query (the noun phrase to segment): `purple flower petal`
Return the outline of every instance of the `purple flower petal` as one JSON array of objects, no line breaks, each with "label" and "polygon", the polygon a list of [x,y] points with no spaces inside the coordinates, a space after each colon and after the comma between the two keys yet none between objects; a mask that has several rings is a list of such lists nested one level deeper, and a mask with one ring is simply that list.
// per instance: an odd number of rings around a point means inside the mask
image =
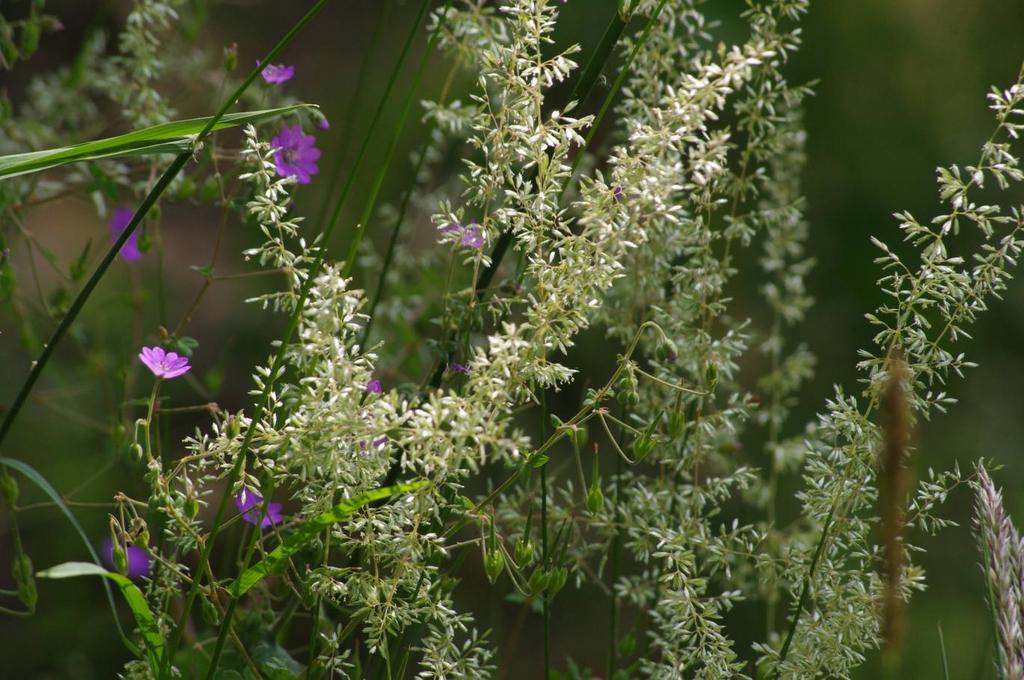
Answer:
[{"label": "purple flower petal", "polygon": [[[114,211],[109,225],[111,233],[111,243],[115,242],[128,225],[133,217],[134,213],[132,209],[125,207],[120,207]],[[137,261],[141,259],[143,255],[138,246],[139,233],[136,229],[129,237],[119,252],[120,257],[126,261]]]},{"label": "purple flower petal", "polygon": [[266,502],[265,509],[260,507],[264,502],[263,497],[254,492],[244,489],[241,493],[235,496],[234,502],[244,521],[254,525],[259,521],[262,512],[261,528],[266,528],[281,523],[284,519],[282,512],[283,504],[275,502]]},{"label": "purple flower petal", "polygon": [[144,347],[138,355],[140,359],[158,378],[170,379],[183,375],[191,369],[188,358],[181,356],[174,352],[167,352],[161,347],[157,346],[152,348]]},{"label": "purple flower petal", "polygon": [[[293,65],[289,65],[279,64],[281,65],[268,64],[261,72],[263,79],[269,84],[280,84],[288,81],[294,76],[295,68]],[[257,66],[260,63],[257,59]]]},{"label": "purple flower petal", "polygon": [[[126,576],[133,580],[139,580],[150,575],[151,558],[145,550],[130,543],[126,546],[127,567]],[[110,569],[116,570],[113,558],[113,541],[108,537],[102,542],[100,554],[103,561]]]},{"label": "purple flower petal", "polygon": [[383,390],[382,389],[382,382],[378,379],[373,379],[367,384],[365,389],[367,393],[374,394],[381,394]]},{"label": "purple flower petal", "polygon": [[314,145],[316,140],[314,136],[304,134],[300,125],[286,126],[280,130],[278,135],[272,138],[271,145],[275,149],[274,160],[277,173],[281,177],[294,176],[300,184],[307,184],[311,181],[311,177],[320,171],[316,163],[322,153]]}]

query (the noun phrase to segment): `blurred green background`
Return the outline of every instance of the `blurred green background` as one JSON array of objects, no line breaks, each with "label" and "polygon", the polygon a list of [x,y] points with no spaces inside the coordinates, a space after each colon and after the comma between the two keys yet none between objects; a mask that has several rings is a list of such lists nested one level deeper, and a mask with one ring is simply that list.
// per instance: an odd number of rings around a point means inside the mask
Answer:
[{"label": "blurred green background", "polygon": [[[896,242],[895,210],[908,210],[924,221],[936,213],[935,167],[942,164],[973,162],[993,126],[984,98],[990,84],[1010,84],[1024,58],[1024,4],[1018,0],[818,0],[803,25],[804,47],[787,68],[794,82],[817,80],[816,95],[807,102],[808,166],[804,179],[812,231],[809,250],[818,260],[809,285],[817,300],[803,331],[820,364],[793,422],[793,433],[814,416],[836,383],[855,388],[855,350],[870,343],[870,330],[862,315],[881,301],[869,234]],[[1022,440],[1024,419],[1024,285],[1014,285],[980,322],[962,349],[981,365],[949,390],[961,401],[948,415],[921,425],[917,474],[986,456],[1006,465],[994,477],[1005,490],[1008,510],[1024,524]],[[38,394],[79,418],[32,401],[3,454],[30,461],[63,493],[88,483],[75,498],[105,502],[117,488],[140,489],[137,469],[115,462],[106,428],[120,396],[96,385],[96,376],[116,371],[67,346],[42,383]],[[919,537],[930,588],[911,602],[905,678],[941,678],[937,623],[942,623],[952,678],[991,678],[991,633],[970,522],[971,496],[963,489],[950,499],[946,514],[961,524],[935,538]],[[345,129],[364,130],[418,3],[397,2],[373,51],[370,85],[352,121],[343,120],[381,0],[337,0],[280,60],[298,66],[289,90],[302,100],[319,103],[333,124],[320,146],[334,149]],[[125,661],[98,584],[86,580],[41,583],[39,611],[32,619],[0,618],[0,678],[109,678]],[[196,373],[219,371],[224,378],[212,398],[232,410],[248,404],[249,368],[263,357],[280,324],[241,302],[248,290],[228,285],[215,287],[189,333],[202,341]],[[205,4],[208,19],[197,41],[215,52],[237,42],[243,67],[265,52],[311,3],[227,0]],[[26,97],[26,79],[72,59],[89,29],[118,30],[128,3],[50,0],[46,9],[61,18],[65,30],[45,38],[39,55],[12,73],[0,73],[0,83],[16,103]],[[210,209],[167,206],[165,221],[169,319],[178,318],[202,281],[186,267],[208,250],[218,215]],[[130,358],[136,346],[125,309],[138,280],[153,276],[152,261],[138,269],[119,268],[106,279],[84,313],[81,332]],[[33,213],[30,228],[59,254],[71,257],[80,250],[86,234],[101,240],[106,230],[87,203],[67,199]],[[567,595],[555,610],[553,625],[556,660],[567,654],[594,668],[602,668],[605,651],[588,633],[594,605]],[[28,549],[38,568],[84,556],[80,544],[54,509],[29,510],[20,515]],[[561,41],[581,41],[585,59],[615,7],[615,0],[567,0],[557,31]],[[11,331],[9,310],[0,309],[0,404],[9,403],[31,361]],[[538,677],[539,623],[527,627],[515,658],[500,658],[509,678]],[[725,22],[724,35],[733,35],[740,0],[712,0],[705,9]],[[384,187],[384,198],[394,202],[410,179],[410,164],[397,161]],[[78,508],[79,517],[99,541],[106,529],[105,510]],[[316,215],[324,184],[315,182],[297,198],[302,213]],[[591,366],[601,361],[600,335],[588,335],[577,360]],[[165,92],[181,113],[202,114],[188,93]],[[738,640],[752,639],[761,623],[734,621],[729,628]],[[415,124],[408,129],[397,158],[407,158],[423,133]],[[430,70],[422,96],[438,92],[445,68]],[[246,241],[236,227],[230,229],[225,252],[237,253]],[[0,518],[0,564],[8,562],[7,518]],[[178,441],[201,420],[173,426],[164,441]],[[501,639],[500,619],[515,611],[507,608],[492,621],[480,620]],[[372,143],[369,167],[375,169],[384,146],[384,138]],[[860,677],[876,677],[877,659],[869,659]],[[23,504],[43,499],[23,483]],[[367,190],[371,172],[365,172],[355,195]],[[385,235],[371,226],[369,237],[380,245]],[[342,233],[333,245],[342,253],[349,235]],[[752,305],[757,301],[752,289],[737,292]],[[415,215],[419,228],[428,229],[426,215]],[[0,587],[11,588],[5,566]],[[497,612],[500,602],[476,607]],[[155,299],[136,300],[152,310]],[[237,256],[227,267],[242,271]],[[760,313],[754,305],[736,315]],[[320,167],[334,162],[329,152]]]}]

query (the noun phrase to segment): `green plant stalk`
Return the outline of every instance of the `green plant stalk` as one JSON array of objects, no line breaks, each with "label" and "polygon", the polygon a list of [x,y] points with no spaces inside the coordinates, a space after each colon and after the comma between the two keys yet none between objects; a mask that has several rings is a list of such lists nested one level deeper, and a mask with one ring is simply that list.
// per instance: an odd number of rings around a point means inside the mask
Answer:
[{"label": "green plant stalk", "polygon": [[[196,573],[202,573],[202,566],[208,563],[215,542],[234,486],[240,477],[249,453],[258,423],[266,412],[267,399],[282,368],[282,364],[290,341],[297,327],[312,287],[322,268],[326,258],[326,248],[322,247],[314,260],[299,292],[294,309],[289,319],[288,325],[273,359],[264,387],[256,401],[251,424],[247,429],[234,464],[229,473],[224,493],[220,500],[211,531],[204,545],[200,558],[200,568]],[[431,0],[423,0],[419,12],[401,53],[396,62],[356,159],[332,213],[331,219],[322,231],[320,237],[324,246],[328,243],[338,223],[341,211],[350,191],[382,112],[417,31],[425,16]],[[169,662],[183,635],[190,611],[199,592],[201,579],[195,578],[189,591],[165,659],[165,667],[161,677],[166,677]],[[314,10],[318,11],[327,0],[320,0]],[[222,625],[230,626],[230,618],[226,615]],[[211,659],[211,673],[216,667],[216,659]],[[252,542],[258,541],[258,535],[254,532]]]},{"label": "green plant stalk", "polygon": [[813,580],[817,565],[823,552],[835,509],[834,504],[823,522],[821,535],[807,573],[803,580],[801,590],[791,624],[786,638],[780,651],[779,660],[773,678],[777,679],[781,677],[781,667],[786,659],[796,631],[800,617],[805,606],[811,584]]},{"label": "green plant stalk", "polygon": [[441,13],[437,29],[430,36],[426,49],[420,60],[412,82],[408,88],[398,124],[396,125],[386,151],[384,161],[378,171],[371,191],[357,225],[341,275],[347,277],[351,275],[362,239],[374,210],[378,196],[389,168],[402,133],[404,129],[415,98],[425,72],[428,60],[433,52],[447,19],[447,11],[453,0],[447,0]]},{"label": "green plant stalk", "polygon": [[[618,634],[618,610],[619,604],[615,589],[615,583],[619,575],[621,547],[621,539],[617,524],[612,539],[609,574],[610,596],[609,601],[608,656],[606,677],[610,680],[614,677],[617,664]],[[616,524],[620,516],[619,509],[620,485],[622,473],[623,456],[616,456],[613,503],[613,511]],[[626,419],[625,407],[623,407],[622,418]]]},{"label": "green plant stalk", "polygon": [[[425,133],[426,140],[422,143],[413,172],[412,181],[403,196],[395,223],[392,230],[379,275],[375,291],[367,312],[367,320],[359,343],[360,347],[365,348],[369,339],[377,308],[386,288],[386,279],[392,263],[397,243],[416,184],[417,179],[425,162],[430,147],[430,136],[433,132],[435,126],[431,126]],[[448,91],[457,69],[457,62],[449,72],[442,90],[439,102],[444,103],[447,99]]]},{"label": "green plant stalk", "polygon": [[326,187],[324,199],[316,221],[317,226],[322,224],[327,215],[331,202],[333,187],[338,184],[352,138],[355,126],[355,114],[358,104],[362,100],[369,70],[369,65],[373,62],[374,50],[377,44],[379,32],[385,16],[389,12],[393,0],[385,0],[384,8],[378,15],[368,41],[369,46],[363,59],[357,79],[355,90],[351,93],[343,124],[345,126]]},{"label": "green plant stalk", "polygon": [[[540,468],[541,510],[540,520],[541,526],[541,541],[542,557],[541,562],[547,570],[551,569],[549,557],[548,516],[547,500],[548,492],[547,466],[545,465]],[[541,594],[543,625],[543,654],[544,680],[549,680],[551,671],[550,654],[550,597],[546,590]],[[541,407],[541,429],[542,437],[546,435],[548,417],[545,392],[541,391],[540,397]]]}]

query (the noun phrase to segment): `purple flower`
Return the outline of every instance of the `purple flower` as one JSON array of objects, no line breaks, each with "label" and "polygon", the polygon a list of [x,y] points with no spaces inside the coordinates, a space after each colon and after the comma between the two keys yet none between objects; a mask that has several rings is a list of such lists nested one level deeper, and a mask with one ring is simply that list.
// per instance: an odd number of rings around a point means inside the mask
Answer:
[{"label": "purple flower", "polygon": [[472,220],[469,226],[464,227],[458,224],[451,224],[441,230],[443,234],[452,236],[459,241],[462,246],[467,246],[478,250],[482,248],[484,244],[484,239],[482,231],[476,224],[475,220]]},{"label": "purple flower", "polygon": [[[134,211],[130,208],[122,207],[116,209],[113,214],[109,225],[111,233],[111,243],[115,242],[128,225],[133,217]],[[126,261],[137,261],[141,259],[143,254],[138,247],[139,232],[137,230],[130,235],[128,239],[122,247],[119,254],[122,259]]]},{"label": "purple flower", "polygon": [[372,394],[381,394],[383,390],[382,389],[382,382],[378,379],[372,379],[366,386],[366,392]]},{"label": "purple flower", "polygon": [[378,448],[386,445],[389,439],[385,436],[383,436],[373,440],[373,445]]},{"label": "purple flower", "polygon": [[158,346],[152,348],[144,347],[138,356],[143,363],[158,377],[168,379],[177,377],[186,373],[191,369],[188,358],[181,356],[174,352],[167,352],[162,348]]},{"label": "purple flower", "polygon": [[476,226],[468,226],[463,232],[461,241],[462,245],[471,247],[480,251],[484,244],[483,236],[481,230]]},{"label": "purple flower", "polygon": [[261,529],[281,523],[284,519],[281,513],[282,504],[275,502],[267,502],[264,509],[259,508],[264,502],[263,497],[254,492],[243,489],[241,493],[235,496],[234,501],[244,521],[254,525],[259,521],[262,512]]},{"label": "purple flower", "polygon": [[[280,65],[268,64],[261,72],[263,79],[269,84],[279,84],[289,81],[294,75],[295,67],[291,65]],[[259,60],[256,61],[257,65],[260,64]]]},{"label": "purple flower", "polygon": [[[145,550],[130,543],[126,547],[127,569],[125,575],[132,580],[140,580],[150,574],[151,558]],[[110,569],[116,570],[113,557],[113,541],[108,537],[102,542],[100,554],[103,561]]]},{"label": "purple flower", "polygon": [[452,373],[456,373],[467,374],[470,372],[468,367],[459,363],[454,362],[450,364],[450,365],[448,370]]},{"label": "purple flower", "polygon": [[319,120],[316,124],[318,128],[322,130],[326,130],[330,129],[330,125],[329,121],[325,118]]},{"label": "purple flower", "polygon": [[283,177],[294,176],[300,184],[308,184],[312,176],[318,173],[319,169],[316,163],[322,153],[314,145],[316,140],[314,136],[304,134],[301,125],[297,124],[293,126],[283,126],[278,135],[272,138],[271,144],[275,151],[274,159],[278,175]]},{"label": "purple flower", "polygon": [[620,202],[624,199],[625,195],[624,189],[620,186],[616,185],[613,189],[612,193],[614,198],[616,202]]}]

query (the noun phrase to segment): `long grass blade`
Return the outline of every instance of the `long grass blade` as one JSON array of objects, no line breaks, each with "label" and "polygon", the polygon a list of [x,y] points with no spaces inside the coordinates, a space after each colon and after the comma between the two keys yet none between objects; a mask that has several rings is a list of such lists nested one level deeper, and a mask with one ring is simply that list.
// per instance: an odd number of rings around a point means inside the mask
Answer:
[{"label": "long grass blade", "polygon": [[[196,142],[195,136],[207,127],[215,116],[210,116],[170,122],[116,136],[65,147],[10,155],[0,157],[0,180],[84,161],[127,156],[165,154],[190,152]],[[211,130],[219,130],[280,116],[308,106],[301,104],[280,108],[227,114],[213,124]]]}]

